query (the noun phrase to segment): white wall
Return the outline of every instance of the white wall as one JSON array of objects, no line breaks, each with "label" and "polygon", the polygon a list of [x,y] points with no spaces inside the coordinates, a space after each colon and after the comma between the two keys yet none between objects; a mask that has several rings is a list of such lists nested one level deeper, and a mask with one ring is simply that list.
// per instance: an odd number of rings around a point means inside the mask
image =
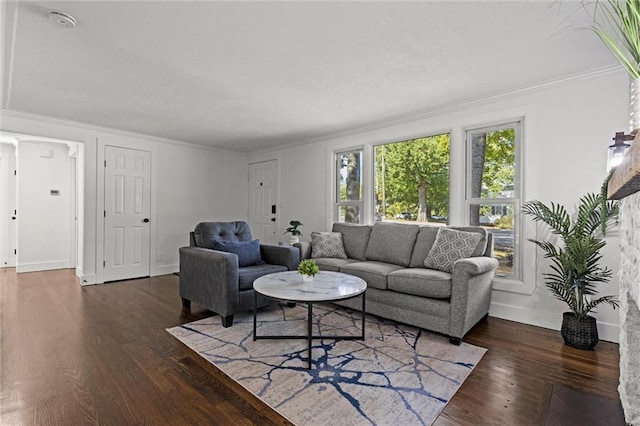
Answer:
[{"label": "white wall", "polygon": [[[21,141],[18,146],[18,249],[16,271],[21,272],[65,268],[69,263],[69,217],[73,214],[69,210],[71,192],[69,187],[70,181],[70,162],[67,145],[44,142]],[[58,191],[59,195],[52,195],[50,191]]]},{"label": "white wall", "polygon": [[[525,116],[524,200],[554,201],[570,207],[575,205],[579,197],[588,192],[597,192],[606,174],[607,147],[616,131],[627,131],[628,99],[628,78],[624,72],[610,72],[605,74],[585,76],[434,113],[357,132],[352,132],[310,144],[261,153],[249,158],[250,163],[256,158],[277,157],[281,159],[281,227],[291,219],[298,219],[305,224],[303,231],[308,238],[310,232],[330,229],[331,220],[332,154],[334,150],[396,141],[443,132],[451,132],[452,152],[463,150],[463,128],[521,116]],[[516,292],[503,290],[511,288],[506,284],[497,284],[493,294],[491,315],[498,317],[559,330],[565,305],[554,299],[543,284],[542,273],[548,270],[548,264],[530,243],[525,242],[525,255],[529,262],[525,269],[524,284],[512,287]],[[614,341],[618,340],[618,315],[609,307],[603,305],[595,315],[599,321],[600,339]],[[602,294],[617,294],[617,235],[609,234],[604,262],[615,271],[611,284],[601,287]],[[452,193],[464,187],[461,164],[455,164],[452,157]],[[450,207],[450,218],[455,224],[464,218],[460,202],[454,201]],[[536,237],[536,228],[528,224],[526,238]]]},{"label": "white wall", "polygon": [[104,177],[102,164],[105,144],[147,150],[152,153],[152,202],[151,276],[178,271],[178,248],[188,243],[188,234],[200,220],[246,220],[248,199],[247,164],[245,155],[195,147],[177,142],[60,120],[2,111],[2,130],[12,132],[75,141],[81,144],[79,151],[84,154],[77,164],[79,176],[83,175],[84,179],[80,183],[81,192],[78,199],[83,201],[84,223],[79,224],[83,237],[77,270],[83,284],[102,283],[103,222],[104,190],[102,185]]}]

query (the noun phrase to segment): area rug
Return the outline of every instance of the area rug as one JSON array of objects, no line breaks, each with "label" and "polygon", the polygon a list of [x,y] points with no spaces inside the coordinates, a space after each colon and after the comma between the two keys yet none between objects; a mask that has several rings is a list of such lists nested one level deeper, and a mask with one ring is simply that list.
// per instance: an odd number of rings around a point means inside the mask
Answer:
[{"label": "area rug", "polygon": [[[487,350],[465,343],[460,346],[449,344],[448,337],[367,315],[364,341],[323,339],[314,341],[312,351],[313,369],[307,369],[307,340],[253,340],[253,314],[235,315],[233,327],[224,329],[218,316],[167,329],[171,334],[296,425],[345,425],[432,424]],[[293,308],[282,306],[258,311],[258,335],[279,334],[297,335],[306,333],[307,308],[300,305]],[[361,317],[359,313],[332,305],[314,305],[313,325],[315,334],[330,335],[361,335]]]}]

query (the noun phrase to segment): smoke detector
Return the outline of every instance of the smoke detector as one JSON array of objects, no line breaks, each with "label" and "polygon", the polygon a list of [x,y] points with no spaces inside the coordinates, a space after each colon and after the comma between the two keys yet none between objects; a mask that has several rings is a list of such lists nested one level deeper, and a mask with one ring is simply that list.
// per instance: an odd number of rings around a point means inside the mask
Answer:
[{"label": "smoke detector", "polygon": [[48,15],[49,19],[56,24],[66,28],[74,28],[77,22],[74,17],[64,12],[56,10],[49,10]]}]

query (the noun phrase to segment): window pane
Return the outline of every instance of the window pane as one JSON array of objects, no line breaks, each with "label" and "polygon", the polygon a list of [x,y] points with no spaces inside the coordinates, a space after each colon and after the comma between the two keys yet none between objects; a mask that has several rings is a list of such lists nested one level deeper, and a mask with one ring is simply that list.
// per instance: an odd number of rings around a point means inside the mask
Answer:
[{"label": "window pane", "polygon": [[338,201],[362,201],[362,184],[361,177],[362,155],[362,150],[357,151],[338,153],[338,170],[339,182]]},{"label": "window pane", "polygon": [[516,136],[514,127],[471,133],[471,182],[469,198],[514,198],[515,178],[515,158]]},{"label": "window pane", "polygon": [[415,220],[421,222],[438,222],[442,223],[447,221],[449,202],[449,155],[450,139],[448,133],[388,144],[375,147],[375,159],[374,220]]},{"label": "window pane", "polygon": [[359,206],[355,205],[343,205],[339,207],[339,222],[356,223],[360,223],[360,210]]},{"label": "window pane", "polygon": [[494,256],[499,262],[499,266],[496,274],[500,276],[514,275],[515,238],[514,223],[514,203],[507,203],[505,204],[471,204],[470,209],[471,223],[476,223],[483,227],[493,235],[494,247]]}]

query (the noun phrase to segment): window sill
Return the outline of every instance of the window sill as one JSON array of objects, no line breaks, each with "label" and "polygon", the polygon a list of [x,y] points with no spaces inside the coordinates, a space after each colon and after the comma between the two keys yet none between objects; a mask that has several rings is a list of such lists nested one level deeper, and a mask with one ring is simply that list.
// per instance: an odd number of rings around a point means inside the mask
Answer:
[{"label": "window sill", "polygon": [[493,283],[493,290],[515,293],[522,294],[531,295],[534,291],[536,286],[532,283],[528,283],[519,280],[500,277],[495,277]]}]

